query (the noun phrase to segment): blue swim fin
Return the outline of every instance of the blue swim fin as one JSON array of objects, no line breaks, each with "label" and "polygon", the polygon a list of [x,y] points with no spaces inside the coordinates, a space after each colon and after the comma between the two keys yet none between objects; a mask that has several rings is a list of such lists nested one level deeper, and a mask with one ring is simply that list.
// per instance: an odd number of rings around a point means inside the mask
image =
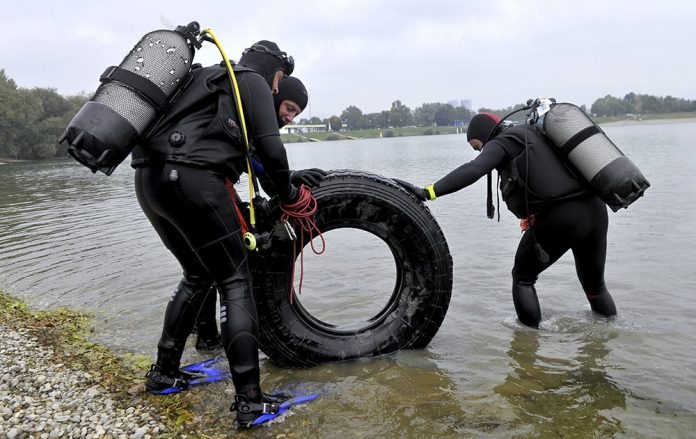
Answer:
[{"label": "blue swim fin", "polygon": [[286,412],[292,407],[301,404],[309,402],[315,399],[319,396],[319,393],[313,393],[315,394],[302,395],[294,397],[280,404],[278,412],[273,414],[263,414],[253,421],[251,425],[256,426],[270,421],[280,416]]},{"label": "blue swim fin", "polygon": [[150,393],[161,395],[167,395],[181,392],[200,385],[216,382],[231,378],[231,372],[219,369],[215,366],[226,361],[225,357],[220,356],[181,367],[182,371],[193,376],[188,382],[188,388],[183,389],[178,387],[172,387],[159,391]]}]

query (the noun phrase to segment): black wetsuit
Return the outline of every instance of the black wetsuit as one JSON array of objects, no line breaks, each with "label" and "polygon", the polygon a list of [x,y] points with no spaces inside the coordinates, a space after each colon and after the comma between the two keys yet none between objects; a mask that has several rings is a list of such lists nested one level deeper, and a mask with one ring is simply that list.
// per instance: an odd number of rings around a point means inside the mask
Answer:
[{"label": "black wetsuit", "polygon": [[[239,127],[240,123],[231,95],[230,81],[225,70],[217,66],[194,70],[194,79],[150,137],[142,142],[133,152],[132,166],[136,168],[135,181],[136,196],[144,212],[164,243],[182,265],[183,276],[167,307],[162,334],[158,346],[157,364],[165,374],[176,371],[187,339],[206,294],[214,294],[215,286],[220,294],[222,339],[237,391],[255,398],[260,395],[256,311],[252,293],[249,269],[238,218],[225,185],[226,178],[234,182],[245,168],[246,155]],[[277,118],[269,85],[260,75],[249,71],[241,71],[236,74],[248,132],[256,153],[263,161],[267,173],[282,200],[292,199],[297,190],[290,184],[286,152],[279,136]]]},{"label": "black wetsuit", "polygon": [[606,257],[608,220],[606,205],[595,195],[585,190],[554,154],[535,126],[523,125],[506,129],[486,143],[480,154],[473,160],[459,167],[434,184],[436,196],[448,195],[469,185],[496,168],[502,179],[501,188],[506,202],[511,211],[521,218],[534,214],[535,218],[534,224],[524,233],[518,246],[512,271],[513,285],[513,297],[517,314],[522,322],[531,326],[538,327],[541,316],[534,286],[539,274],[555,262],[571,248],[574,254],[577,275],[593,310],[605,315],[613,315],[617,312],[604,282],[604,273]]}]

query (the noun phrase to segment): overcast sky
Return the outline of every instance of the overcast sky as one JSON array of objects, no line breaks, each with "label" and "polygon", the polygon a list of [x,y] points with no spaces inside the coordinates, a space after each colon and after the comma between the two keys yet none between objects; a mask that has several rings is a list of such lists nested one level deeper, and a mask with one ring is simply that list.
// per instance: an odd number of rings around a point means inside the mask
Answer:
[{"label": "overcast sky", "polygon": [[[296,59],[295,75],[303,80],[310,92],[310,105],[301,117],[339,115],[348,105],[355,105],[365,113],[389,109],[396,99],[413,109],[425,103],[470,99],[475,110],[482,107],[501,109],[542,95],[589,106],[598,98],[609,94],[619,98],[630,92],[696,100],[696,2],[689,0],[582,0],[562,1],[540,0],[436,0],[418,1],[354,0],[236,1],[232,0],[164,1],[27,0],[3,2],[0,18],[0,68],[21,87],[52,87],[62,94],[91,93],[98,87],[98,78],[107,66],[117,65],[146,32],[195,21],[215,32],[231,58],[238,59],[244,48],[261,39],[271,39]],[[208,66],[221,60],[213,44],[206,44],[194,59]]]}]

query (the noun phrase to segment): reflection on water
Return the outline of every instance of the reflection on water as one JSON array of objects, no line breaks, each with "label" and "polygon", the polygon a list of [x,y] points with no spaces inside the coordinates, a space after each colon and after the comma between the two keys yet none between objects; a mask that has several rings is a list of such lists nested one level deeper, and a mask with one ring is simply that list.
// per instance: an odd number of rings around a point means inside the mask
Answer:
[{"label": "reflection on water", "polygon": [[[500,222],[485,219],[485,181],[428,204],[448,240],[454,263],[454,285],[448,316],[427,350],[400,353],[382,358],[294,370],[279,369],[262,360],[263,385],[267,391],[283,387],[322,392],[321,399],[295,411],[284,423],[252,432],[236,432],[239,437],[398,437],[408,438],[609,437],[692,437],[696,427],[696,303],[692,298],[696,287],[696,205],[690,202],[696,189],[695,122],[662,126],[606,127],[607,134],[639,167],[653,185],[630,209],[610,214],[607,282],[620,312],[616,319],[599,319],[590,312],[569,254],[541,275],[537,285],[544,319],[541,332],[524,329],[516,320],[510,293],[510,270],[520,231],[513,216],[503,212]],[[124,164],[111,176],[95,175],[72,161],[0,165],[0,288],[39,307],[67,306],[96,313],[95,339],[113,349],[154,356],[167,299],[180,277],[180,270],[139,209],[133,191],[133,170]],[[385,248],[336,231],[327,233],[327,259],[308,253],[301,304],[339,325],[350,312],[379,308],[393,287],[393,258]],[[328,142],[288,145],[288,157],[294,168],[362,169],[424,185],[475,156],[461,135]],[[199,431],[219,438],[232,422],[228,408],[233,396],[230,383],[220,383],[187,392],[186,398],[199,398],[201,415],[215,418],[201,424]],[[189,346],[183,361],[201,359]]]},{"label": "reflection on water", "polygon": [[[494,390],[508,401],[520,419],[529,428],[531,437],[610,437],[622,431],[621,422],[609,415],[613,409],[626,409],[625,393],[608,374],[607,367],[608,341],[617,337],[615,332],[592,332],[564,340],[547,336],[539,331],[521,329],[513,332],[508,353],[512,370],[501,385],[496,386]],[[544,353],[541,343],[553,343],[568,342],[578,353],[574,356],[554,356]]]},{"label": "reflection on water", "polygon": [[[437,365],[439,358],[420,352],[400,352],[381,358],[324,365],[309,369],[283,370],[267,364],[264,368],[266,374],[263,379],[266,390],[280,390],[298,394],[319,392],[321,397],[305,406],[299,406],[283,417],[283,423],[256,430],[248,437],[275,438],[280,434],[287,434],[291,437],[328,437],[345,438],[364,437],[387,438],[453,438],[470,437],[465,430],[471,427],[465,401],[458,397],[457,384]],[[226,386],[216,384],[188,393],[197,401],[197,414],[203,418],[200,422],[209,426],[208,434],[224,434],[229,428],[231,417],[227,409],[231,396]]]},{"label": "reflection on water", "polygon": [[[323,234],[324,242],[332,243],[320,254],[315,254],[307,244],[303,251],[304,255],[296,265],[294,278],[295,290],[299,292],[295,299],[313,316],[326,324],[333,325],[336,330],[350,330],[364,327],[387,306],[396,286],[396,263],[390,249],[385,242],[368,232],[362,230],[345,228],[332,230]],[[312,243],[317,251],[321,251],[322,247],[321,239],[316,237]]]}]

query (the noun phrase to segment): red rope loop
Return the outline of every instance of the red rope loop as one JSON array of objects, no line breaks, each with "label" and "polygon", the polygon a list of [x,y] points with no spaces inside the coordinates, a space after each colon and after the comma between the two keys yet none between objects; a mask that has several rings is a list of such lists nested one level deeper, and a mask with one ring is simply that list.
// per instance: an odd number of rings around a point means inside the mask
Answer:
[{"label": "red rope loop", "polygon": [[[301,263],[298,293],[300,295],[303,281],[303,259],[304,237],[305,232],[309,235],[310,245],[314,253],[318,255],[323,254],[326,248],[326,244],[322,234],[316,225],[314,220],[314,216],[317,211],[317,203],[310,190],[307,186],[301,185],[298,189],[298,196],[295,202],[288,204],[280,204],[281,213],[281,221],[291,222],[295,229],[299,229],[300,259]],[[293,247],[293,257],[290,287],[290,303],[293,303],[294,280],[295,262],[297,254],[297,241],[295,241]],[[320,251],[315,248],[313,240],[315,233],[320,237],[322,243],[322,247]]]}]

